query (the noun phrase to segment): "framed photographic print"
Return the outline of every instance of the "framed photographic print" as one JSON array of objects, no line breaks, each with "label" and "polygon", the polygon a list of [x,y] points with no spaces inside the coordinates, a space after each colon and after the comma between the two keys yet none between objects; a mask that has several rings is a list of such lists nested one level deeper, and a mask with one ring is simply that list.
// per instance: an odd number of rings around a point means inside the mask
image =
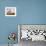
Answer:
[{"label": "framed photographic print", "polygon": [[16,16],[16,7],[5,7],[5,16]]}]

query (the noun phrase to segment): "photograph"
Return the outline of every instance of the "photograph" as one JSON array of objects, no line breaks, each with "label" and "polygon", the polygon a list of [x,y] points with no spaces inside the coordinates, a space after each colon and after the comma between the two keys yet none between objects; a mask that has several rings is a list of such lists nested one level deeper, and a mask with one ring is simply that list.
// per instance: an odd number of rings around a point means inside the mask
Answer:
[{"label": "photograph", "polygon": [[5,7],[5,16],[16,16],[16,7]]}]

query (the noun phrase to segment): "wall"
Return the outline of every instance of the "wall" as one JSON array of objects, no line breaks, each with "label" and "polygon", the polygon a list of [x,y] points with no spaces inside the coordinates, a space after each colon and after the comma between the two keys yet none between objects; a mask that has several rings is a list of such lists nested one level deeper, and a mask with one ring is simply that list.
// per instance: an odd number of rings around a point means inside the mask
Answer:
[{"label": "wall", "polygon": [[[16,32],[16,35],[18,31],[17,30],[17,24],[46,24],[46,0],[1,0],[0,3],[0,44],[7,44],[8,42],[7,35],[8,37],[9,32]],[[13,6],[14,8],[14,5],[17,9],[16,8],[17,12],[17,16],[15,17],[6,17],[4,13],[5,13],[5,7],[8,6]],[[17,44],[17,39],[16,42]]]}]

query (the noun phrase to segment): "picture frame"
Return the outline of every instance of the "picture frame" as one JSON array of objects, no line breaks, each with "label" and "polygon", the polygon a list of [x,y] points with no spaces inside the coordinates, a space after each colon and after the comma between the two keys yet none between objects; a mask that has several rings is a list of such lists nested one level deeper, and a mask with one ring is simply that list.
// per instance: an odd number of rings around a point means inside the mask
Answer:
[{"label": "picture frame", "polygon": [[5,7],[5,16],[16,16],[16,7]]}]

